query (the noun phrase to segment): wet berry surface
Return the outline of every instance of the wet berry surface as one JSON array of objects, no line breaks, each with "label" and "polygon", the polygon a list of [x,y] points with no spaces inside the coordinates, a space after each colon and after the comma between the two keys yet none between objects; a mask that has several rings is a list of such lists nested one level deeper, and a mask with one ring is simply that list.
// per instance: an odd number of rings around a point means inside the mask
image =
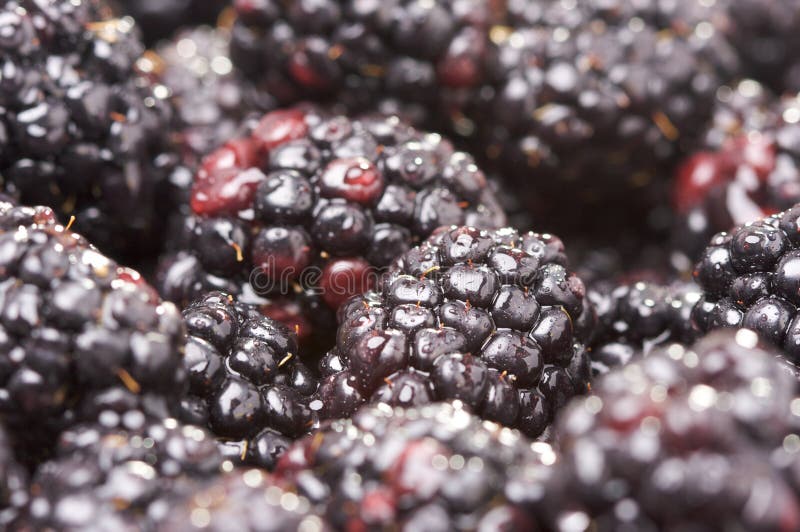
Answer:
[{"label": "wet berry surface", "polygon": [[687,532],[800,530],[800,62],[800,8],[795,0],[0,0],[0,529],[23,532],[44,530],[381,532],[398,531]]}]

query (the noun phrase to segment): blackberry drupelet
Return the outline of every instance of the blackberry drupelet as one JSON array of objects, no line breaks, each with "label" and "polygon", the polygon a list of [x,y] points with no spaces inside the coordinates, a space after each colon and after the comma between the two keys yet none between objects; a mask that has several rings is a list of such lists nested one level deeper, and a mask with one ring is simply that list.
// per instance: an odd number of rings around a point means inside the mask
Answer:
[{"label": "blackberry drupelet", "polygon": [[663,284],[644,281],[627,283],[600,283],[587,291],[587,300],[593,307],[597,315],[597,325],[589,350],[594,374],[603,374],[615,367],[625,365],[635,358],[648,355],[655,347],[668,343],[691,344],[698,335],[691,323],[691,311],[702,295],[700,288],[693,282],[676,281],[670,284]]},{"label": "blackberry drupelet", "polygon": [[4,190],[18,196],[23,203],[50,205],[65,219],[76,215],[76,228],[104,251],[129,260],[141,260],[159,249],[163,212],[159,212],[156,202],[174,159],[167,134],[172,113],[162,88],[147,81],[133,69],[144,48],[130,19],[116,19],[103,0],[49,1],[43,2],[4,0],[0,5],[0,53],[3,57],[0,93],[0,183]]},{"label": "blackberry drupelet", "polygon": [[201,530],[228,531],[281,532],[291,530],[306,532],[318,532],[331,529],[324,520],[312,512],[307,499],[292,492],[283,490],[275,481],[261,470],[253,469],[237,469],[232,472],[193,486],[177,496],[166,501],[170,510],[158,524],[156,530],[163,532]]},{"label": "blackberry drupelet", "polygon": [[187,307],[183,314],[189,336],[184,361],[190,384],[189,394],[183,401],[184,419],[188,422],[207,426],[221,439],[224,454],[237,462],[241,461],[272,469],[277,458],[295,438],[306,434],[316,422],[307,403],[317,388],[317,379],[301,361],[296,335],[283,325],[264,316],[253,306],[240,303],[230,296],[219,292],[211,292]]},{"label": "blackberry drupelet", "polygon": [[744,330],[712,333],[690,348],[674,345],[596,380],[591,397],[577,400],[565,411],[556,429],[561,447],[561,460],[557,462],[544,489],[545,499],[539,507],[549,515],[550,527],[556,530],[760,530],[796,530],[800,525],[800,496],[796,460],[800,430],[800,401],[797,397],[797,381],[775,361],[776,349],[757,344],[757,334]]},{"label": "blackberry drupelet", "polygon": [[[659,216],[653,216],[668,182],[666,170],[695,138],[707,120],[716,88],[739,71],[736,55],[721,33],[709,22],[716,10],[694,2],[633,2],[626,0],[579,2],[510,2],[510,22],[518,29],[492,34],[498,49],[493,62],[493,84],[476,94],[475,110],[467,112],[478,125],[479,147],[519,185],[536,192],[527,196],[532,210],[549,223],[548,230],[584,234],[594,229],[598,238],[607,238],[621,228],[651,224],[649,230],[662,229]],[[635,196],[620,209],[607,208]],[[564,210],[565,196],[571,205],[584,206]]]},{"label": "blackberry drupelet", "polygon": [[674,233],[677,246],[696,261],[709,238],[715,233],[789,208],[800,201],[800,97],[788,97],[778,100],[759,84],[751,80],[745,80],[731,88],[725,87],[719,90],[712,124],[705,133],[704,148],[689,157],[678,167],[673,185],[673,204],[676,212]]},{"label": "blackberry drupelet", "polygon": [[344,530],[384,530],[396,527],[406,530],[530,530],[536,528],[536,516],[528,511],[524,499],[541,491],[540,485],[556,455],[549,445],[540,442],[532,444],[516,432],[473,416],[458,401],[407,409],[392,408],[384,404],[362,408],[352,419],[329,421],[316,433],[296,443],[281,459],[275,474],[281,481],[296,485],[299,492],[315,503],[334,528]]},{"label": "blackberry drupelet", "polygon": [[507,229],[484,231],[469,227],[454,227],[442,230],[399,258],[388,272],[381,289],[354,298],[340,308],[336,347],[322,361],[323,380],[312,408],[318,407],[322,418],[346,417],[362,401],[380,401],[399,406],[415,406],[438,400],[460,399],[482,417],[520,430],[530,436],[540,436],[569,397],[588,391],[590,365],[585,343],[592,332],[594,316],[591,306],[584,303],[584,284],[568,268],[563,246],[557,237]]},{"label": "blackberry drupelet", "polygon": [[218,16],[228,4],[227,0],[116,0],[120,5],[122,11],[132,16],[142,31],[145,42],[149,45],[155,44],[158,40],[171,37],[180,27],[196,26],[202,24],[212,24],[216,21]]},{"label": "blackberry drupelet", "polygon": [[719,233],[712,238],[695,267],[693,276],[703,290],[703,295],[692,310],[692,321],[699,330],[704,331],[724,327],[745,327],[755,330],[765,339],[782,348],[788,359],[796,364],[800,363],[800,316],[798,312],[800,288],[799,265],[800,229],[800,204],[784,212],[735,228],[729,233]]},{"label": "blackberry drupelet", "polygon": [[232,30],[232,59],[238,68],[285,105],[302,99],[329,100],[347,104],[351,109],[360,111],[376,105],[379,99],[393,98],[405,102],[424,104],[428,113],[456,110],[463,91],[477,88],[486,81],[488,61],[492,51],[489,29],[492,24],[503,21],[500,3],[475,0],[393,0],[389,2],[343,2],[335,0],[284,2],[238,0],[233,3],[237,18]]},{"label": "blackberry drupelet", "polygon": [[211,435],[199,427],[182,425],[172,418],[152,419],[141,412],[131,411],[119,417],[103,417],[99,423],[78,425],[64,432],[59,439],[56,455],[38,468],[32,479],[31,501],[17,528],[23,530],[154,530],[153,524],[167,518],[173,509],[169,502],[174,494],[193,487],[193,483],[216,478],[223,462]]},{"label": "blackberry drupelet", "polygon": [[92,246],[81,236],[56,223],[53,211],[45,207],[14,207],[7,203],[0,203],[0,373],[0,414],[14,441],[31,461],[39,460],[38,452],[46,453],[53,439],[52,434],[78,419],[93,419],[105,410],[122,411],[129,408],[144,408],[161,416],[177,404],[186,378],[181,362],[185,340],[181,316],[173,304],[160,302],[154,289],[145,283],[137,272],[119,266]]},{"label": "blackberry drupelet", "polygon": [[7,431],[0,425],[0,526],[6,528],[16,519],[19,513],[26,505],[29,497],[28,474],[24,467],[17,460]]},{"label": "blackberry drupelet", "polygon": [[183,305],[209,289],[217,289],[268,307],[267,314],[278,317],[287,307],[291,324],[301,321],[300,336],[323,338],[333,327],[333,312],[343,300],[370,287],[376,276],[375,268],[383,267],[441,225],[466,223],[491,228],[503,226],[506,218],[484,175],[469,155],[455,151],[450,143],[438,135],[419,132],[393,117],[375,116],[354,119],[307,106],[269,112],[255,125],[249,136],[232,140],[205,158],[195,178],[191,200],[194,215],[187,219],[177,252],[165,258],[158,277],[162,296]]}]

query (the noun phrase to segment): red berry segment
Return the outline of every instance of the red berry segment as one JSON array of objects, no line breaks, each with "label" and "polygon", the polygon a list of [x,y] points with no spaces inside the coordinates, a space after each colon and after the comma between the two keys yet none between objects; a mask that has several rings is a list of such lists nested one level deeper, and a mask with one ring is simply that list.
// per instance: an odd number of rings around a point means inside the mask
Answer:
[{"label": "red berry segment", "polygon": [[259,168],[242,169],[234,167],[226,169],[216,170],[209,174],[205,174],[197,182],[192,192],[191,206],[194,213],[201,215],[216,215],[228,213],[235,213],[251,206],[257,187],[267,178]]},{"label": "red berry segment", "polygon": [[728,161],[712,152],[701,152],[692,156],[677,169],[673,193],[673,205],[679,212],[684,213],[694,206],[702,202],[711,189],[730,180],[731,168],[724,163]]},{"label": "red berry segment", "polygon": [[341,197],[360,204],[369,205],[374,204],[379,199],[384,187],[383,178],[375,166],[368,160],[364,158],[346,158],[331,161],[321,174],[320,189],[323,197]]},{"label": "red berry segment", "polygon": [[285,143],[305,136],[308,130],[304,111],[300,109],[292,109],[274,111],[267,114],[260,120],[253,133],[253,137],[261,149],[267,152]]},{"label": "red berry segment", "polygon": [[366,260],[359,258],[345,258],[329,262],[323,269],[319,284],[325,301],[332,308],[338,308],[345,301],[356,295],[361,294],[373,287],[377,274],[376,270]]}]

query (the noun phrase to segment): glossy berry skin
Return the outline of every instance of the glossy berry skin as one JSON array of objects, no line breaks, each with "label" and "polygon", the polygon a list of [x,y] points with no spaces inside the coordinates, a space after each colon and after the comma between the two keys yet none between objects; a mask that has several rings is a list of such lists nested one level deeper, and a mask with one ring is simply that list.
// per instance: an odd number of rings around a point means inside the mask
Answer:
[{"label": "glossy berry skin", "polygon": [[744,80],[730,87],[722,87],[715,103],[713,120],[705,132],[701,150],[691,155],[677,168],[672,188],[675,217],[674,238],[675,246],[696,260],[709,238],[716,233],[788,209],[800,200],[800,125],[792,117],[800,112],[800,99],[788,95],[780,99],[772,95],[769,90],[752,80]]},{"label": "glossy berry skin", "polygon": [[145,48],[131,19],[116,18],[104,0],[82,0],[74,2],[33,2],[9,0],[0,3],[0,55],[4,56],[3,81],[0,91],[0,174],[1,189],[18,196],[23,203],[49,205],[65,220],[74,215],[76,228],[107,253],[126,260],[141,260],[158,252],[167,205],[158,202],[175,158],[168,135],[173,112],[164,92],[137,72],[134,66]]},{"label": "glossy berry skin", "polygon": [[161,302],[156,293],[135,271],[121,267],[102,254],[82,237],[58,224],[52,211],[45,207],[15,207],[8,203],[0,203],[0,355],[2,369],[0,411],[15,444],[21,446],[30,460],[35,461],[51,447],[53,437],[51,431],[61,429],[80,419],[91,420],[106,411],[122,412],[131,408],[142,408],[157,415],[165,415],[175,407],[186,383],[186,375],[181,363],[185,343],[183,324],[174,304]]},{"label": "glossy berry skin", "polygon": [[263,315],[253,306],[237,302],[232,296],[219,292],[210,292],[187,307],[183,313],[188,335],[184,365],[189,379],[189,393],[182,402],[185,421],[207,426],[219,438],[221,447],[227,458],[271,469],[280,454],[294,439],[307,433],[315,421],[308,406],[309,398],[317,389],[317,379],[300,360],[296,335],[283,325]]},{"label": "glossy berry skin", "polygon": [[444,530],[535,529],[538,517],[527,509],[527,497],[541,489],[541,479],[546,473],[546,465],[556,460],[552,447],[543,443],[531,444],[517,432],[485,422],[469,413],[458,401],[406,409],[392,408],[385,404],[364,407],[351,418],[328,422],[315,434],[296,443],[282,458],[275,475],[315,503],[333,527],[344,530],[379,530],[398,525],[408,529]]},{"label": "glossy berry skin", "polygon": [[[550,526],[572,521],[597,530],[708,530],[733,529],[790,531],[800,526],[800,492],[793,448],[785,442],[796,440],[800,425],[797,413],[797,381],[775,358],[779,351],[759,342],[753,330],[713,332],[691,347],[674,344],[596,380],[592,397],[576,400],[564,413],[558,425],[562,454],[547,484],[540,508],[549,515]],[[754,509],[746,504],[766,491],[771,494],[770,504]],[[618,489],[601,489],[613,485]]]},{"label": "glossy berry skin", "polygon": [[563,245],[557,237],[506,229],[486,231],[467,226],[443,228],[424,242],[398,258],[383,280],[381,290],[356,297],[340,308],[336,348],[330,351],[322,363],[323,380],[319,390],[320,399],[311,403],[325,417],[344,417],[361,401],[382,401],[399,406],[416,406],[439,400],[460,399],[482,417],[516,428],[531,436],[540,436],[569,397],[587,391],[590,369],[585,343],[593,325],[592,308],[584,302],[585,289],[581,280],[568,270]]},{"label": "glossy berry skin", "polygon": [[468,154],[455,151],[450,143],[438,135],[417,131],[394,117],[372,116],[356,119],[343,115],[329,114],[315,107],[302,106],[270,112],[254,124],[248,136],[232,140],[207,156],[196,174],[189,203],[194,214],[188,218],[176,252],[165,258],[159,273],[161,294],[183,305],[208,289],[219,289],[264,305],[256,296],[270,300],[286,299],[304,307],[300,314],[314,330],[299,333],[326,339],[335,310],[342,301],[374,286],[377,268],[383,267],[442,224],[465,223],[488,228],[503,226],[506,218],[484,175]]},{"label": "glossy berry skin", "polygon": [[196,26],[202,24],[213,24],[222,10],[226,7],[227,2],[223,0],[178,0],[167,2],[163,2],[159,0],[119,0],[122,11],[134,18],[141,29],[145,42],[151,45],[162,39],[169,38],[179,27]]},{"label": "glossy berry skin", "polygon": [[202,428],[181,424],[173,418],[153,419],[140,412],[131,411],[118,418],[108,417],[97,423],[77,425],[61,434],[54,457],[40,466],[32,479],[32,498],[27,510],[17,524],[23,530],[46,529],[71,530],[138,530],[151,529],[171,512],[170,498],[199,483],[217,478],[223,461],[212,436]]},{"label": "glossy berry skin", "polygon": [[736,228],[729,233],[721,233],[713,237],[694,270],[695,279],[703,290],[703,296],[692,310],[692,321],[702,332],[721,327],[747,327],[757,331],[763,338],[782,348],[788,359],[795,363],[800,362],[800,327],[798,323],[798,306],[800,302],[800,280],[797,267],[800,263],[798,220],[800,216],[800,205],[783,212]]},{"label": "glossy berry skin", "polygon": [[703,292],[694,282],[675,281],[669,285],[646,281],[617,283],[611,282],[599,283],[588,290],[587,298],[597,314],[597,326],[591,343],[590,354],[594,374],[604,374],[615,367],[622,366],[639,357],[646,356],[656,347],[670,343],[691,344],[699,335],[691,321],[691,312]]}]

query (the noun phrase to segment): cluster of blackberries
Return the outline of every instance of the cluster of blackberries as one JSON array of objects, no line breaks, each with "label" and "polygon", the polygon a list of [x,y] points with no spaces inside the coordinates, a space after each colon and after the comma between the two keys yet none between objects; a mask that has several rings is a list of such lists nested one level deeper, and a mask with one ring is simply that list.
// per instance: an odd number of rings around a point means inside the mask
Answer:
[{"label": "cluster of blackberries", "polygon": [[791,1],[723,0],[212,0],[0,0],[0,528],[11,530],[283,531],[476,530],[780,530],[800,530],[800,93],[800,8]]},{"label": "cluster of blackberries", "polygon": [[343,301],[372,287],[381,269],[441,225],[466,223],[481,228],[499,228],[507,219],[486,177],[468,154],[456,151],[450,142],[435,134],[418,131],[394,117],[366,116],[358,120],[307,105],[268,113],[255,122],[246,135],[229,141],[203,159],[194,181],[189,202],[192,211],[175,237],[176,252],[163,261],[159,274],[159,287],[167,299],[183,304],[211,289],[225,290],[261,307],[269,315],[282,318],[319,344],[332,337],[333,313]]}]

